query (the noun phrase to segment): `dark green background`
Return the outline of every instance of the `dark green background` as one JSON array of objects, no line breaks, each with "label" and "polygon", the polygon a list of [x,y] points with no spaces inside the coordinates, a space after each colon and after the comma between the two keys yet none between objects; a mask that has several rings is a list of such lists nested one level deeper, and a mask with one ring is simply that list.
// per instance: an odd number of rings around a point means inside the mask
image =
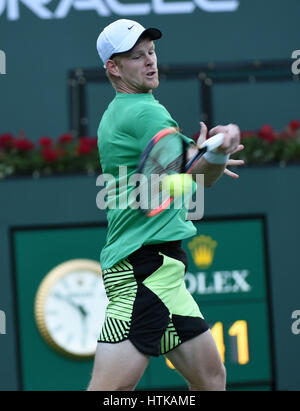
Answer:
[{"label": "dark green background", "polygon": [[[68,113],[67,72],[72,69],[97,67],[102,70],[96,47],[96,38],[105,25],[121,17],[136,19],[146,26],[158,26],[165,35],[156,46],[160,64],[188,64],[212,62],[234,62],[259,60],[290,59],[293,51],[299,49],[299,22],[300,4],[298,0],[238,0],[239,8],[234,12],[207,12],[196,6],[191,14],[169,14],[159,15],[153,11],[147,16],[130,15],[119,16],[114,13],[107,17],[99,16],[95,10],[78,11],[73,6],[65,18],[40,19],[19,2],[20,19],[13,21],[7,19],[7,5],[0,15],[0,49],[6,52],[7,74],[0,76],[0,132],[18,133],[22,129],[33,141],[46,134],[54,138],[69,130]],[[221,85],[215,86],[215,123],[236,122],[243,129],[256,129],[265,123],[270,123],[276,127],[282,128],[292,119],[299,116],[298,103],[299,83],[269,84]],[[197,80],[162,82],[155,95],[170,111],[186,134],[190,135],[198,130],[202,110],[199,100]],[[88,85],[88,115],[90,122],[89,135],[95,135],[100,117],[114,93],[109,85]],[[62,1],[52,0],[45,7],[54,12]],[[129,0],[120,0],[121,4],[128,4]],[[195,5],[197,0],[189,0]]]},{"label": "dark green background", "polygon": [[[225,176],[210,189],[205,190],[205,219],[231,219],[237,216],[252,216],[263,215],[265,219],[268,254],[266,259],[269,275],[269,288],[268,302],[271,306],[271,317],[273,325],[270,346],[274,360],[273,374],[276,390],[299,390],[299,370],[300,366],[299,347],[300,337],[292,333],[292,312],[299,309],[299,193],[300,167],[295,165],[283,168],[278,166],[258,167],[246,167],[239,171],[240,179],[234,180]],[[17,288],[14,261],[14,234],[22,228],[29,231],[45,228],[49,229],[75,226],[88,228],[105,222],[105,213],[96,207],[96,197],[99,189],[96,185],[96,176],[73,175],[61,177],[54,176],[35,180],[31,178],[12,178],[0,182],[0,262],[0,309],[6,313],[6,335],[0,335],[0,390],[18,390],[22,388],[21,379],[22,360],[20,353],[19,323],[17,302],[19,297],[16,293]],[[212,313],[212,318],[218,320],[218,316]]]},{"label": "dark green background", "polygon": [[[249,268],[253,277],[251,293],[245,295],[241,293],[205,296],[193,294],[207,320],[212,325],[218,321],[222,321],[224,326],[224,336],[226,349],[225,362],[229,387],[233,384],[242,383],[246,389],[248,384],[260,383],[264,385],[272,380],[271,372],[269,342],[269,330],[270,322],[267,311],[265,279],[266,274],[263,258],[265,245],[263,241],[263,228],[261,219],[209,222],[197,223],[199,234],[209,235],[218,242],[215,259],[209,270]],[[34,318],[34,300],[39,284],[48,272],[60,263],[77,258],[99,259],[99,252],[105,243],[106,227],[65,227],[16,230],[13,236],[18,315],[22,385],[24,390],[84,390],[89,382],[93,361],[79,361],[68,359],[52,350],[44,341],[38,332]],[[186,383],[177,372],[167,367],[164,357],[152,359],[146,372],[139,384],[138,389],[186,388]],[[228,332],[230,325],[238,320],[246,320],[248,324],[250,360],[246,365],[235,364],[230,357],[230,346]],[[189,257],[191,272],[195,268],[186,245],[184,245]],[[249,241],[253,246],[248,247]],[[256,261],[252,262],[255,255]]]}]

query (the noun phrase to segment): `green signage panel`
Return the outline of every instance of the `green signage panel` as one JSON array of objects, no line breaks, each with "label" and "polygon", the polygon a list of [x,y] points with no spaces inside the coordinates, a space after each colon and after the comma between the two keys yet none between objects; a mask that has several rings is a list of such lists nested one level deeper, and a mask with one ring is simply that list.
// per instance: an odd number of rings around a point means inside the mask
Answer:
[{"label": "green signage panel", "polygon": [[203,311],[211,326],[211,329],[227,370],[227,383],[260,383],[271,382],[272,378],[271,373],[269,325],[266,302],[254,302],[217,304],[213,306],[207,306]]},{"label": "green signage panel", "polygon": [[188,255],[189,267],[186,277],[187,286],[197,302],[204,316],[209,324],[226,367],[228,384],[239,383],[271,382],[272,378],[270,340],[270,322],[268,314],[268,302],[266,261],[265,226],[263,218],[238,218],[232,219],[209,221],[203,221],[197,224],[197,235],[190,241],[185,241],[184,245]]},{"label": "green signage panel", "polygon": [[263,226],[260,219],[238,220],[226,220],[197,223],[198,234],[191,240],[185,240],[184,245],[188,255],[188,272],[186,276],[187,287],[200,305],[204,302],[210,302],[222,300],[228,301],[258,298],[264,298],[266,289],[265,270],[265,252]]}]

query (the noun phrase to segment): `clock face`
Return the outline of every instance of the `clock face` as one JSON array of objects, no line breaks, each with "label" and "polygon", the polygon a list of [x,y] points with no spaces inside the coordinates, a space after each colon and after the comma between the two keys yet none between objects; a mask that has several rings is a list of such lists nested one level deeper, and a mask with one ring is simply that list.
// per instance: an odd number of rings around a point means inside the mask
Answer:
[{"label": "clock face", "polygon": [[47,275],[41,284],[37,293],[35,310],[38,327],[42,335],[45,339],[52,347],[65,354],[80,358],[85,358],[93,356],[96,350],[97,342],[104,319],[105,315],[105,311],[108,301],[103,284],[100,265],[94,261],[88,260],[72,260],[58,266]]}]

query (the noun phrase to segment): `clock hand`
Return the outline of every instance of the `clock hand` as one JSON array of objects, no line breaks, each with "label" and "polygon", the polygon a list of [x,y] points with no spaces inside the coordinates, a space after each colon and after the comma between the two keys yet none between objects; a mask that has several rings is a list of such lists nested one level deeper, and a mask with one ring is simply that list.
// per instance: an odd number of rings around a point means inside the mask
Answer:
[{"label": "clock hand", "polygon": [[82,316],[82,333],[81,340],[83,345],[87,344],[86,343],[87,333],[87,320],[86,316]]},{"label": "clock hand", "polygon": [[82,315],[85,316],[87,315],[87,312],[83,306],[74,302],[70,297],[64,296],[60,294],[56,293],[54,293],[54,296],[57,298],[59,298],[66,301],[67,302],[75,308],[79,310]]},{"label": "clock hand", "polygon": [[85,306],[79,305],[78,304],[78,308],[81,313],[84,317],[86,317],[88,313],[87,312],[85,308],[83,307]]}]

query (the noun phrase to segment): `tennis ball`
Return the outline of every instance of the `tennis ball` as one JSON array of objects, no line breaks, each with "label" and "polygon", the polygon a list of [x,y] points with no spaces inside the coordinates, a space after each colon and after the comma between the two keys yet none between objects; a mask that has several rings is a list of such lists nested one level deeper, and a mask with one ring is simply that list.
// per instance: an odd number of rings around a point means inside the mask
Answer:
[{"label": "tennis ball", "polygon": [[172,174],[167,176],[162,180],[161,185],[161,189],[164,191],[168,191],[172,197],[182,196],[182,195],[187,193],[187,192],[191,191],[192,187],[192,177],[190,174],[186,174],[182,173],[184,174]]}]

